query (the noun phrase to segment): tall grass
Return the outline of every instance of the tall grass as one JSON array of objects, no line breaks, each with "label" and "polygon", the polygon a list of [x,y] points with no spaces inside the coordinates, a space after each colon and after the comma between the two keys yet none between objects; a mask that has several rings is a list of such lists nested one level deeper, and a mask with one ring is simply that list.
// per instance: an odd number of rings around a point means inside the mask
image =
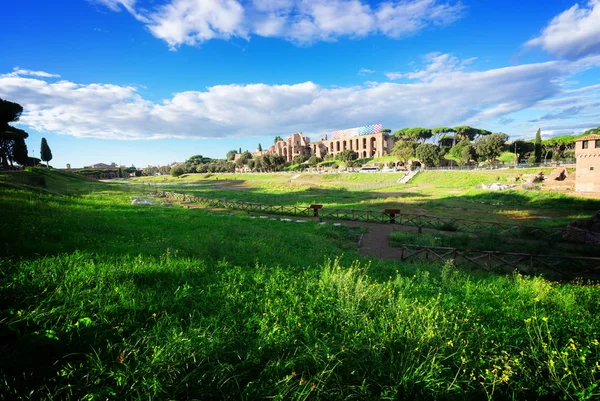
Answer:
[{"label": "tall grass", "polygon": [[297,224],[173,207],[134,207],[125,194],[99,192],[73,198],[15,190],[2,190],[0,204],[0,399],[282,399],[300,400],[313,399],[597,399],[600,395],[597,383],[600,378],[599,337],[600,286],[584,283],[565,285],[515,275],[507,277],[459,272],[451,263],[443,266],[360,259],[348,231],[311,223]]}]

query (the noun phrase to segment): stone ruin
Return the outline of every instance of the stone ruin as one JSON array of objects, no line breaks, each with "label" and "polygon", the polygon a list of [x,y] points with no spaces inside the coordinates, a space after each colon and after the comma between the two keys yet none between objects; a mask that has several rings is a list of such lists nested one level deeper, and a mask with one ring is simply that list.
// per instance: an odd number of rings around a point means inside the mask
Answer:
[{"label": "stone ruin", "polygon": [[554,170],[546,179],[543,186],[553,189],[573,190],[575,185],[575,174],[569,174],[566,168],[560,167]]},{"label": "stone ruin", "polygon": [[562,237],[568,240],[576,240],[588,244],[600,245],[600,212],[597,212],[595,215],[588,219],[584,219],[576,220],[569,224]]},{"label": "stone ruin", "polygon": [[515,187],[515,185],[509,184],[491,183],[493,184],[481,184],[479,188],[481,189],[493,191],[500,191],[510,189]]}]

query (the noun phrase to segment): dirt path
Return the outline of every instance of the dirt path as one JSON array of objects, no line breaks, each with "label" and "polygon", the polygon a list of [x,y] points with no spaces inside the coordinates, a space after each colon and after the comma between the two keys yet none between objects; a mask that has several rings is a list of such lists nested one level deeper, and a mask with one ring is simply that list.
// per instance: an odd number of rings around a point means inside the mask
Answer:
[{"label": "dirt path", "polygon": [[[367,257],[374,257],[380,259],[400,259],[401,253],[400,249],[389,245],[389,237],[392,231],[397,230],[401,227],[376,223],[352,222],[343,222],[348,226],[356,226],[366,228],[368,231],[363,235],[359,250],[361,255]],[[416,227],[409,227],[415,229],[413,230],[416,231]]]}]

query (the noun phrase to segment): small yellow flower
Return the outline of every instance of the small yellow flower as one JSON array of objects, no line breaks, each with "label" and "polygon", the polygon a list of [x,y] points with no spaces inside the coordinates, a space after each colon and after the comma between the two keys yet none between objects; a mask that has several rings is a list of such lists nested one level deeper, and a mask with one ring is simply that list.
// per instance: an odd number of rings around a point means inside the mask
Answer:
[{"label": "small yellow flower", "polygon": [[454,345],[452,340],[450,340],[447,342],[448,346],[453,347]]},{"label": "small yellow flower", "polygon": [[592,344],[596,346],[600,345],[599,341],[596,339],[595,338],[592,342]]},{"label": "small yellow flower", "polygon": [[549,365],[552,369],[555,365],[555,364],[553,360],[551,358],[548,362]]},{"label": "small yellow flower", "polygon": [[544,317],[541,319],[545,322],[548,322],[548,317]]}]

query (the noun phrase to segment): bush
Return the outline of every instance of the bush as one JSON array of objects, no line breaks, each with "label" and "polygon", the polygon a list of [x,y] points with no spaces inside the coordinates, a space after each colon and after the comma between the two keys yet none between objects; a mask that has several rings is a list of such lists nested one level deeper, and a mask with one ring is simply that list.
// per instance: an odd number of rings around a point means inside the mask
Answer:
[{"label": "bush", "polygon": [[322,161],[319,157],[312,155],[308,160],[308,164],[312,166],[315,166]]},{"label": "bush", "polygon": [[176,166],[172,168],[171,167],[170,175],[174,177],[178,177],[184,174],[185,173],[184,169],[180,166]]}]

